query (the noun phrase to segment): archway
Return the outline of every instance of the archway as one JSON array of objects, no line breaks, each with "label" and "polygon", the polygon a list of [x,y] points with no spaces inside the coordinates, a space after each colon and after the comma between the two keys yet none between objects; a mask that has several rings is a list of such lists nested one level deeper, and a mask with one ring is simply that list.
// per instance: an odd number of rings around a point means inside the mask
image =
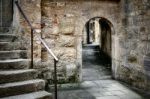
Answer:
[{"label": "archway", "polygon": [[[82,46],[83,52],[83,56],[82,54],[83,60],[82,58],[83,65],[82,72],[83,70],[82,76],[83,74],[83,80],[92,80],[92,76],[90,75],[93,75],[93,77],[96,81],[96,79],[100,79],[109,77],[109,79],[112,75],[111,69],[112,59],[112,31],[113,33],[112,27],[113,29],[111,22],[104,18],[100,17],[95,17],[91,19],[86,23],[83,33],[83,47]],[[96,70],[102,69],[102,71],[98,71]],[[103,72],[103,75],[101,75],[101,73],[98,72]],[[91,72],[92,71],[94,72]],[[99,77],[100,76],[102,77]]]}]

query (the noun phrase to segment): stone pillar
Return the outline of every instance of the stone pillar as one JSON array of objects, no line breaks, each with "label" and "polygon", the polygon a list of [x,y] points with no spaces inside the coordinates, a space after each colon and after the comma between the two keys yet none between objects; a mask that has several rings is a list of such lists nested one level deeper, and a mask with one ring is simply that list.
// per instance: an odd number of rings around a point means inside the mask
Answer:
[{"label": "stone pillar", "polygon": [[100,28],[99,19],[95,19],[95,43],[98,44],[99,44],[100,36]]}]

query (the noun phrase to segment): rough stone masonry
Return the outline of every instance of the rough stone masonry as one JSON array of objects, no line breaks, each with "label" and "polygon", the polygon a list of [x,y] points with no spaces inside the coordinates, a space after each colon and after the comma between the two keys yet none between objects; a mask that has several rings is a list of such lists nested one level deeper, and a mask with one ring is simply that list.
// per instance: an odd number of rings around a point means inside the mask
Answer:
[{"label": "rough stone masonry", "polygon": [[[85,26],[86,22],[95,17],[101,17],[106,19],[110,21],[111,25],[112,51],[111,55],[112,61],[112,74],[115,79],[119,79],[139,88],[143,88],[147,90],[150,88],[148,76],[148,72],[145,68],[144,62],[147,58],[150,52],[150,41],[150,33],[149,35],[150,27],[150,0],[21,0],[20,3],[22,5],[23,9],[34,27],[40,32],[36,33],[43,38],[54,52],[59,59],[58,66],[57,64],[59,78],[59,82],[61,83],[80,82],[82,79],[82,46],[83,30]],[[49,80],[53,79],[53,60],[51,56],[50,56],[37,38],[34,38],[34,68],[39,69],[39,77]],[[14,31],[17,32],[23,47],[28,49],[29,59],[30,57],[30,30],[25,21],[14,6],[14,16],[13,23]]]}]

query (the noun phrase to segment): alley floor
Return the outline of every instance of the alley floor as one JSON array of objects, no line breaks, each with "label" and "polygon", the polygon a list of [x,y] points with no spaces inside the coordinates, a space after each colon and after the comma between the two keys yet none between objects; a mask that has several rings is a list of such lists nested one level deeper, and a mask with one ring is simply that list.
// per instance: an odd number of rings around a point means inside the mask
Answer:
[{"label": "alley floor", "polygon": [[83,79],[82,83],[73,85],[68,87],[63,88],[59,88],[58,95],[58,99],[150,99],[150,98],[144,98],[143,96],[132,90],[131,89],[131,88],[120,82],[112,79],[111,76],[111,66],[107,59],[103,59],[105,58],[100,56],[104,56],[99,53],[98,47],[90,46],[87,46],[83,47],[83,69],[82,74],[83,72]]}]

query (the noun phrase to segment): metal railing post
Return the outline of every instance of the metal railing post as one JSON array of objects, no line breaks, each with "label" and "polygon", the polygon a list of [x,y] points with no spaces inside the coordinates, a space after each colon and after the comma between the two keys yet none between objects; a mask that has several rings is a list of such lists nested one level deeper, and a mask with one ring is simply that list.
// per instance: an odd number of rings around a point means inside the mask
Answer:
[{"label": "metal railing post", "polygon": [[32,28],[31,30],[31,67],[33,70],[33,34],[34,30]]},{"label": "metal railing post", "polygon": [[55,99],[57,99],[57,65],[56,67],[57,62],[54,58],[54,84],[55,90],[54,88],[55,94],[54,98],[55,96]]}]

